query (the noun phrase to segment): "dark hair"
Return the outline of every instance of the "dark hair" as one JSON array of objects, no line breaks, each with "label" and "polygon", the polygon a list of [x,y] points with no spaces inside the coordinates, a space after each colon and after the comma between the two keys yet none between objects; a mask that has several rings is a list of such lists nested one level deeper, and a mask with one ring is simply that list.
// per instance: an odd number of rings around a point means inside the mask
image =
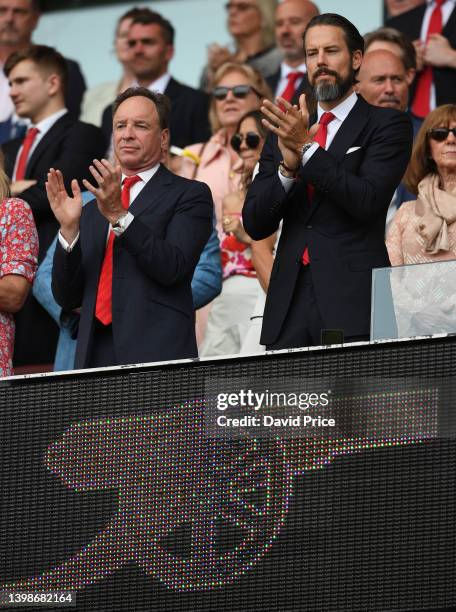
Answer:
[{"label": "dark hair", "polygon": [[349,50],[351,54],[359,50],[363,53],[364,51],[364,40],[357,28],[347,19],[340,15],[332,13],[322,13],[324,14],[314,16],[308,24],[303,34],[304,51],[305,53],[305,42],[307,33],[312,27],[325,25],[338,27],[343,30],[344,36]]},{"label": "dark hair", "polygon": [[30,4],[33,11],[36,12],[40,13],[42,9],[42,4],[41,0],[30,0]]},{"label": "dark hair", "polygon": [[123,21],[127,19],[131,19],[133,21],[145,11],[149,10],[147,9],[137,7],[133,7],[119,17],[117,21],[116,32],[116,34],[118,30],[120,25]]},{"label": "dark hair", "polygon": [[130,87],[117,96],[117,97],[113,104],[112,111],[113,117],[120,106],[127,99],[138,96],[145,97],[154,103],[158,113],[160,128],[161,130],[169,128],[169,121],[171,110],[171,102],[167,96],[143,87]]},{"label": "dark hair", "polygon": [[65,92],[68,78],[68,69],[66,60],[60,53],[53,48],[43,45],[31,45],[30,47],[12,53],[7,59],[4,66],[4,72],[7,78],[13,68],[23,61],[28,60],[32,61],[36,66],[46,71],[50,74],[55,73],[60,77],[62,86],[61,87],[63,93]]},{"label": "dark hair", "polygon": [[146,25],[155,24],[160,26],[166,43],[172,45],[174,44],[175,31],[171,23],[160,15],[161,14],[148,10],[150,9],[145,8],[145,9],[140,10],[140,14],[133,18],[131,25],[137,24]]},{"label": "dark hair", "polygon": [[397,45],[401,50],[403,63],[406,70],[416,69],[416,51],[410,39],[401,32],[391,27],[382,27],[368,33],[364,36],[366,53],[370,45],[377,41],[388,42]]},{"label": "dark hair", "polygon": [[246,119],[251,118],[254,120],[258,131],[260,135],[265,140],[268,132],[264,126],[262,122],[263,116],[261,112],[257,110],[252,110],[254,111],[250,111],[241,117],[237,125],[236,129],[236,133],[238,133],[241,125]]}]

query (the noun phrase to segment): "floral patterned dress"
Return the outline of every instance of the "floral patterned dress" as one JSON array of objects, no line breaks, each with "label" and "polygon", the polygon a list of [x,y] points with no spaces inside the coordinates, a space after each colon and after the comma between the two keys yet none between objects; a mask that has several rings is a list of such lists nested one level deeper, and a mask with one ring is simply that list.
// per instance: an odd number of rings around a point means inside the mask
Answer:
[{"label": "floral patterned dress", "polygon": [[[38,238],[32,213],[28,204],[19,198],[9,198],[3,200],[0,205],[0,278],[10,274],[14,274],[22,276],[32,283],[37,268],[38,248]],[[0,377],[12,375],[12,358],[14,343],[14,319],[12,313],[0,312]]]}]

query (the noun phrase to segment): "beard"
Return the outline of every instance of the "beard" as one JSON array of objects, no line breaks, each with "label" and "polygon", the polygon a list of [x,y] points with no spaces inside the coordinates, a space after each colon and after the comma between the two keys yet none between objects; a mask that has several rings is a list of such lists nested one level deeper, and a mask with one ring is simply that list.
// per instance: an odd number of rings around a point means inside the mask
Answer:
[{"label": "beard", "polygon": [[312,85],[312,89],[316,100],[320,102],[326,102],[338,100],[344,96],[350,89],[353,85],[353,76],[351,73],[346,79],[342,78],[339,74],[334,71],[327,69],[318,69],[313,76],[314,83],[317,77],[321,74],[326,74],[332,76],[336,79],[333,83],[327,82],[322,82],[316,85]]}]

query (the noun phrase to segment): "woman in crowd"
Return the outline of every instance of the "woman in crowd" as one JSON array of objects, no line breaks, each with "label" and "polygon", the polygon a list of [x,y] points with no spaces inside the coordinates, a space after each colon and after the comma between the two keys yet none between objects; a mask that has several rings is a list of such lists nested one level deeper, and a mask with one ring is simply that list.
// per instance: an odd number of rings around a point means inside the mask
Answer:
[{"label": "woman in crowd", "polygon": [[456,259],[456,105],[449,104],[438,107],[427,116],[422,125],[416,139],[411,158],[404,180],[408,189],[418,196],[416,200],[404,204],[400,207],[391,224],[386,241],[391,264],[398,265]]},{"label": "woman in crowd", "polygon": [[239,155],[242,161],[242,169],[239,188],[225,196],[222,207],[223,217],[222,221],[223,229],[221,244],[223,279],[222,292],[214,301],[209,316],[204,343],[200,352],[201,356],[210,356],[239,353],[242,343],[250,324],[250,318],[261,290],[252,256],[252,244],[255,244],[256,264],[263,279],[269,275],[272,267],[272,250],[275,236],[254,243],[242,227],[241,214],[247,189],[252,179],[253,172],[259,160],[267,132],[261,122],[261,112],[251,111],[242,117],[231,140],[231,146]]},{"label": "woman in crowd", "polygon": [[[391,223],[386,242],[392,266],[456,260],[456,105],[444,105],[437,108],[426,117],[418,133],[405,179],[406,186],[413,193],[417,194],[418,199],[402,204]],[[398,335],[404,337],[454,331],[455,327],[456,296],[453,279],[454,269],[446,267],[438,269],[432,266],[407,266],[391,273],[391,285]]]},{"label": "woman in crowd", "polygon": [[10,198],[9,182],[3,168],[3,158],[0,162],[0,377],[12,375],[12,360],[15,328],[13,314],[22,307],[29,291],[37,268],[38,248],[38,238],[32,213],[27,203],[18,198]]},{"label": "woman in crowd", "polygon": [[227,194],[237,191],[240,186],[242,163],[237,152],[233,148],[231,142],[242,116],[250,111],[259,109],[264,98],[271,98],[271,93],[266,83],[260,74],[249,66],[226,62],[216,73],[211,98],[209,115],[213,136],[208,142],[188,146],[186,152],[192,156],[182,158],[182,164],[179,174],[205,182],[211,189],[214,201],[218,233],[222,237],[222,201]]},{"label": "woman in crowd", "polygon": [[[263,77],[250,66],[233,63],[225,63],[216,73],[211,98],[209,115],[213,136],[208,142],[192,145],[185,150],[193,158],[183,157],[179,174],[205,182],[211,189],[215,208],[216,226],[219,238],[223,239],[222,216],[222,201],[227,194],[237,191],[240,187],[242,162],[231,144],[231,140],[243,115],[250,111],[259,109],[264,98],[271,98],[271,93]],[[197,339],[200,346],[204,335],[209,307],[197,311]]]},{"label": "woman in crowd", "polygon": [[208,48],[208,63],[202,72],[200,87],[210,92],[214,83],[213,79],[216,72],[221,65],[227,62],[236,62],[250,65],[261,73],[265,78],[275,73],[279,68],[281,61],[281,54],[275,46],[275,11],[278,4],[277,0],[229,0],[226,5],[227,15],[227,27],[233,39],[233,50],[214,43]]}]

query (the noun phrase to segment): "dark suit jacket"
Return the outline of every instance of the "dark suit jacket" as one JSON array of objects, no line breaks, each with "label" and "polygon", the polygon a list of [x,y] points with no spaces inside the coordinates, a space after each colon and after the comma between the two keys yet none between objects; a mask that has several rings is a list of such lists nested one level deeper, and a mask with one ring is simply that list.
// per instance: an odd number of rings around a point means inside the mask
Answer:
[{"label": "dark suit jacket", "polygon": [[[171,99],[170,138],[171,144],[182,148],[194,143],[205,142],[211,137],[208,117],[209,107],[209,96],[203,92],[182,84],[171,78],[164,93]],[[112,135],[112,104],[103,111],[102,122],[102,129],[108,142],[110,142]]]},{"label": "dark suit jacket", "polygon": [[[48,201],[45,188],[45,183],[49,169],[53,167],[61,170],[65,179],[67,190],[70,186],[71,179],[75,178],[79,181],[92,178],[88,168],[94,158],[98,158],[104,155],[106,148],[105,140],[100,129],[94,126],[74,120],[67,114],[58,120],[46,134],[35,149],[27,164],[25,178],[39,181],[36,185],[24,191],[21,196],[31,207],[38,230],[40,245],[39,261],[41,262],[58,229],[58,224],[53,214]],[[2,149],[5,155],[5,169],[8,176],[12,177],[18,152],[24,138],[17,138],[2,145]]]},{"label": "dark suit jacket", "polygon": [[[390,265],[384,241],[385,216],[395,189],[400,182],[409,159],[412,141],[412,128],[407,114],[393,110],[374,107],[359,99],[339,129],[328,150],[319,148],[300,171],[299,179],[287,195],[278,176],[278,164],[281,158],[275,137],[267,140],[260,162],[260,171],[249,189],[243,211],[245,230],[255,239],[262,239],[274,233],[283,218],[283,228],[272,272],[264,315],[261,342],[269,346],[277,340],[292,298],[305,246],[309,249],[313,284],[321,317],[326,328],[343,330],[347,337],[369,334],[371,277],[372,268]],[[315,190],[311,205],[308,200],[307,183],[313,184]],[[347,154],[351,147],[359,148]]]},{"label": "dark suit jacket", "polygon": [[[426,2],[416,8],[399,15],[388,20],[386,25],[395,28],[409,37],[411,41],[415,40],[420,38],[422,24],[426,8]],[[456,70],[451,68],[433,68],[433,76],[436,92],[436,106],[449,103],[456,104]],[[452,12],[441,34],[446,37],[453,48],[456,49],[456,7]],[[417,78],[411,88],[411,100],[413,100]]]},{"label": "dark suit jacket", "polygon": [[[161,165],[157,172],[132,203],[130,210],[135,218],[122,236],[115,239],[113,257],[112,327],[115,351],[121,364],[197,357],[191,284],[192,276],[200,255],[212,231],[213,204],[210,190],[205,184],[178,177]],[[58,242],[54,257],[52,288],[56,300],[66,311],[82,306],[78,338],[75,367],[87,367],[90,362],[96,298],[100,270],[104,256],[109,223],[99,212],[93,200],[84,207],[80,227],[80,238],[72,252],[68,254]]]},{"label": "dark suit jacket", "polygon": [[[37,184],[23,192],[21,196],[31,207],[37,228],[39,239],[39,261],[41,262],[58,229],[58,224],[51,209],[46,195],[45,184],[49,168],[53,167],[62,171],[68,190],[72,177],[80,181],[84,178],[92,178],[88,169],[93,159],[103,155],[106,148],[103,135],[100,128],[74,120],[67,113],[57,121],[39,143],[28,161],[25,178],[38,180]],[[53,363],[58,335],[58,327],[30,293],[24,306],[16,316],[16,327],[14,365],[43,364]],[[5,168],[8,176],[12,176],[17,155],[24,138],[18,138],[1,145],[5,156]]]},{"label": "dark suit jacket", "polygon": [[76,61],[66,58],[68,73],[68,81],[65,96],[65,104],[70,114],[74,119],[78,119],[80,115],[82,102],[86,86],[85,80],[79,65]]}]

